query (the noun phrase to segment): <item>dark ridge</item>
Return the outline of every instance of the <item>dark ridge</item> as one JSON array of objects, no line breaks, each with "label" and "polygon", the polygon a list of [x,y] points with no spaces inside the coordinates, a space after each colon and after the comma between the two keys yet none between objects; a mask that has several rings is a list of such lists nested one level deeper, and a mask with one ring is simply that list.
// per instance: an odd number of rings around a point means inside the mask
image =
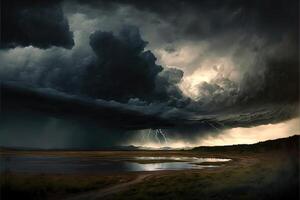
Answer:
[{"label": "dark ridge", "polygon": [[253,144],[241,144],[237,145],[219,146],[204,146],[196,147],[191,150],[195,151],[216,152],[250,152],[248,151],[255,152],[262,152],[272,150],[283,150],[298,151],[300,150],[299,146],[300,142],[300,135],[295,135],[285,138],[281,138],[273,140],[269,140],[260,142]]}]

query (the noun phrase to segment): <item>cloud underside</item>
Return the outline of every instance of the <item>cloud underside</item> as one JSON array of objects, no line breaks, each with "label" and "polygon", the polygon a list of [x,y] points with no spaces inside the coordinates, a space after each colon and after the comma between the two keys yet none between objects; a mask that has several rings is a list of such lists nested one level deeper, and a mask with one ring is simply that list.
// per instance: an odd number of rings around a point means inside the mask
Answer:
[{"label": "cloud underside", "polygon": [[202,114],[198,112],[192,112],[185,109],[175,109],[165,104],[152,104],[142,105],[128,104],[112,101],[88,99],[60,92],[50,89],[46,90],[37,88],[33,89],[17,86],[12,83],[1,83],[2,105],[6,105],[2,109],[3,114],[11,112],[36,112],[47,116],[51,116],[64,119],[71,119],[86,122],[91,121],[102,127],[126,130],[155,129],[159,128],[173,130],[176,132],[182,130],[186,133],[191,132],[201,132],[201,130],[212,130],[216,131],[229,128],[238,127],[250,127],[264,124],[275,123],[295,117],[297,114],[298,105],[294,104],[285,106],[279,105],[266,105],[262,107],[257,107],[237,108],[222,111],[222,112]]}]

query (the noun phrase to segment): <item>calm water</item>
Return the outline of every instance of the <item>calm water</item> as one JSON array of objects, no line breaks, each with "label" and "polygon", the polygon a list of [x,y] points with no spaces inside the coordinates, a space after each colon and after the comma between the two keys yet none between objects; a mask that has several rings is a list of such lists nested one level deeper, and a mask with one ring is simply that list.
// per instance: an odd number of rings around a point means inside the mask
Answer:
[{"label": "calm water", "polygon": [[[202,162],[225,162],[231,159],[206,158],[186,157],[143,157],[121,158],[93,158],[71,157],[47,156],[2,156],[0,159],[0,171],[23,172],[46,173],[100,173],[122,172],[145,171],[172,170],[197,169],[219,167],[215,165],[201,165]],[[148,163],[142,164],[141,161],[146,162],[156,162],[154,163]]]}]

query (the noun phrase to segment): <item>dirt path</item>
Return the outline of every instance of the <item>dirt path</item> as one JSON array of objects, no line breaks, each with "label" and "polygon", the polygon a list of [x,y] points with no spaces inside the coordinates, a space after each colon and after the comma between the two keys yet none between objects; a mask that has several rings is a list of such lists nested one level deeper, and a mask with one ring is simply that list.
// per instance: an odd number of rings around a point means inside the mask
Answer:
[{"label": "dirt path", "polygon": [[116,193],[118,193],[124,191],[130,186],[141,182],[153,174],[141,174],[135,179],[131,181],[124,183],[118,184],[108,188],[97,190],[92,191],[81,194],[75,196],[69,197],[71,198],[66,198],[66,200],[92,200],[101,199],[101,197],[102,197]]}]

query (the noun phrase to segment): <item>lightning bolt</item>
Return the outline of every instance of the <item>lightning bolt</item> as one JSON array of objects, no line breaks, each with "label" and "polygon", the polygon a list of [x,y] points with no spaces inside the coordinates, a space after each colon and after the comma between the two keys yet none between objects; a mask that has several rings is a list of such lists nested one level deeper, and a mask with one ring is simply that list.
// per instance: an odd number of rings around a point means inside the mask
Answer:
[{"label": "lightning bolt", "polygon": [[168,139],[166,134],[160,129],[149,129],[147,133],[143,134],[143,141],[147,141],[145,140],[151,141],[155,140],[160,144],[165,143],[163,144],[168,144]]},{"label": "lightning bolt", "polygon": [[158,134],[159,132],[157,128],[155,131],[155,137],[159,143],[160,145],[161,143],[161,141],[159,137],[158,138]]},{"label": "lightning bolt", "polygon": [[164,138],[165,144],[168,144],[168,141],[166,136],[161,129],[158,129],[159,132],[162,136]]}]

